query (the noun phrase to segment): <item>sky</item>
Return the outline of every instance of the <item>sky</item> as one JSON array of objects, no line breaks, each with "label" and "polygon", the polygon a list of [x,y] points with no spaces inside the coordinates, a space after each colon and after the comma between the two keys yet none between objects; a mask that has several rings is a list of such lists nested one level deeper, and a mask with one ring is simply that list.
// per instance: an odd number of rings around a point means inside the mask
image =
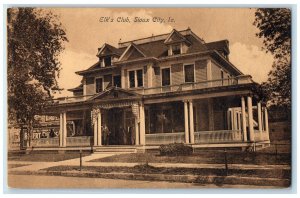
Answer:
[{"label": "sky", "polygon": [[[267,74],[272,69],[273,56],[262,50],[262,39],[255,37],[258,30],[253,24],[255,9],[245,8],[51,8],[52,12],[58,15],[67,35],[69,41],[65,46],[65,51],[61,54],[60,59],[62,68],[58,82],[60,87],[64,89],[60,94],[56,94],[55,97],[72,96],[72,93],[67,91],[67,89],[77,87],[80,83],[82,77],[75,74],[75,72],[86,69],[98,61],[96,55],[97,51],[105,42],[117,47],[120,38],[122,42],[171,32],[174,27],[177,30],[183,30],[190,27],[192,31],[207,42],[215,41],[225,39],[229,40],[230,53],[229,58],[232,63],[245,74],[250,74],[256,82],[260,83],[267,80]],[[139,17],[145,19],[149,19],[149,22],[133,22],[135,17]],[[117,22],[118,17],[125,19],[128,17],[131,22]],[[153,22],[153,17],[165,19],[164,23],[160,21]],[[101,17],[110,17],[110,18],[109,22],[101,22]],[[173,20],[168,22],[169,17]]]}]

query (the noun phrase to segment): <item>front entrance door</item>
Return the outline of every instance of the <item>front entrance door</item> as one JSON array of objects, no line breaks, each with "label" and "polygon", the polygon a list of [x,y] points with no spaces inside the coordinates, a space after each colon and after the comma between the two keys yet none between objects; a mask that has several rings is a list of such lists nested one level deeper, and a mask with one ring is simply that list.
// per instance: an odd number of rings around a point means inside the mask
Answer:
[{"label": "front entrance door", "polygon": [[108,109],[108,113],[107,126],[109,130],[110,134],[109,133],[108,144],[111,145],[122,145],[122,138],[121,138],[123,126],[123,110],[120,108],[114,108],[109,110]]}]

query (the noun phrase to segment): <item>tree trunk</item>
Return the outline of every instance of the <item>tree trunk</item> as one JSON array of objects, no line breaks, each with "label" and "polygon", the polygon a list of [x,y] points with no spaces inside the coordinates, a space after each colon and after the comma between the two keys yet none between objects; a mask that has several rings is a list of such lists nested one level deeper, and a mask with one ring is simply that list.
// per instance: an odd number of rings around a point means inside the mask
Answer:
[{"label": "tree trunk", "polygon": [[33,125],[33,121],[31,120],[29,120],[27,126],[27,136],[28,146],[31,147],[32,145],[33,132],[32,134],[33,129],[32,131]]}]

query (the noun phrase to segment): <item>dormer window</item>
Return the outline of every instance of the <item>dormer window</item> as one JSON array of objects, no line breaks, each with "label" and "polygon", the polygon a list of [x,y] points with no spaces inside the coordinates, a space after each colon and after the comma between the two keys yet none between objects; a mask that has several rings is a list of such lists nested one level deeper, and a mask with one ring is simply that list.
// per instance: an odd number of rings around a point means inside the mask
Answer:
[{"label": "dormer window", "polygon": [[176,55],[181,54],[181,45],[179,44],[175,44],[177,45],[172,45],[172,55]]},{"label": "dormer window", "polygon": [[107,56],[105,57],[101,57],[100,59],[100,63],[101,67],[106,67],[111,66],[112,58],[111,56]]},{"label": "dormer window", "polygon": [[108,56],[104,58],[104,62],[105,68],[107,66],[111,66],[111,58],[112,57]]}]

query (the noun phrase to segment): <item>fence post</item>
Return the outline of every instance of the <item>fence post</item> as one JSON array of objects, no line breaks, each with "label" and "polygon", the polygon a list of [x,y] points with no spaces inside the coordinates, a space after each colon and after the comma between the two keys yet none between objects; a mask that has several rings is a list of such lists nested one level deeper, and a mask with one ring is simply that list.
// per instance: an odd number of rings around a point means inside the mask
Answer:
[{"label": "fence post", "polygon": [[82,169],[82,150],[80,150],[80,172]]},{"label": "fence post", "polygon": [[225,163],[225,167],[226,173],[225,171],[227,177],[228,175],[228,169],[227,156],[227,151],[225,147],[224,149],[224,153]]}]

